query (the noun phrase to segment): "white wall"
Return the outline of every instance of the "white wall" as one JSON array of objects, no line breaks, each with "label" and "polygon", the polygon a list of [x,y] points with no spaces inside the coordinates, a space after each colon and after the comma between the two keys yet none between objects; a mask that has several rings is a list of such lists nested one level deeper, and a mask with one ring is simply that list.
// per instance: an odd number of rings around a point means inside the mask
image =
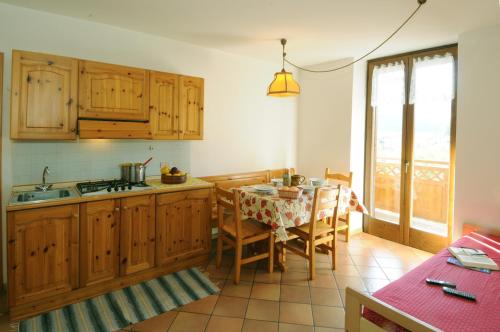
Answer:
[{"label": "white wall", "polygon": [[[353,171],[353,188],[361,202],[363,198],[364,167],[365,96],[366,92],[366,62],[360,62],[354,66],[330,73],[316,73],[300,72],[299,81],[301,88],[301,94],[299,98],[298,131],[298,172],[308,177],[323,177],[326,167],[341,172]],[[345,59],[308,67],[312,69],[327,69],[339,67],[353,59]],[[351,232],[359,232],[362,228],[362,215],[358,213],[351,213]]]},{"label": "white wall", "polygon": [[[326,73],[312,73],[300,71],[299,82],[301,86],[301,94],[299,98],[298,131],[298,172],[308,177],[323,177],[326,167],[341,171],[348,171],[350,167],[351,114],[352,110],[353,68],[349,67],[336,72]],[[318,65],[308,68],[315,69],[334,68],[342,65],[352,59],[347,59]]]},{"label": "white wall", "polygon": [[[18,149],[30,153],[29,142],[13,143],[9,138],[10,65],[12,49],[28,50],[75,57],[99,61],[204,77],[205,81],[205,140],[182,143],[155,142],[156,155],[166,159],[175,152],[178,160],[183,160],[191,173],[195,176],[273,168],[296,167],[296,99],[275,99],[266,96],[266,89],[273,77],[274,72],[279,70],[280,62],[270,63],[192,45],[168,39],[81,20],[0,4],[0,50],[5,56],[3,131],[3,203],[4,209],[10,194],[14,167],[28,167],[14,164],[13,157]],[[107,141],[91,143],[87,142],[59,143],[61,148],[76,152],[70,155],[54,151],[45,161],[58,164],[80,155],[77,163],[86,165],[94,154],[109,151],[114,157],[97,166],[102,170],[120,163],[129,149],[138,149],[140,156],[150,154],[150,142]],[[26,182],[32,182],[31,176],[40,166],[27,156],[21,157],[14,159],[34,164],[35,171],[28,173]],[[67,178],[79,173],[77,168],[66,167],[64,177]],[[37,145],[43,149],[53,150],[54,145]],[[16,179],[17,184],[23,179]]]},{"label": "white wall", "polygon": [[455,212],[454,238],[460,237],[463,223],[469,222],[486,226],[500,228],[500,150],[499,146],[500,136],[500,25],[464,33],[459,36],[459,49],[457,123],[456,165]]}]

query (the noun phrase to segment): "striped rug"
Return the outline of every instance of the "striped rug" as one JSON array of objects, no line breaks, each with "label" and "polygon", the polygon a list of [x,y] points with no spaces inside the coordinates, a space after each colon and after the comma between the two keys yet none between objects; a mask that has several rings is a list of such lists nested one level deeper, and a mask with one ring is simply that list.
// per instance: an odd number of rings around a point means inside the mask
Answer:
[{"label": "striped rug", "polygon": [[100,331],[104,332],[115,331],[155,316],[221,291],[211,281],[196,268],[191,268],[125,288],[55,310],[20,322],[19,327],[20,332],[60,332]]}]

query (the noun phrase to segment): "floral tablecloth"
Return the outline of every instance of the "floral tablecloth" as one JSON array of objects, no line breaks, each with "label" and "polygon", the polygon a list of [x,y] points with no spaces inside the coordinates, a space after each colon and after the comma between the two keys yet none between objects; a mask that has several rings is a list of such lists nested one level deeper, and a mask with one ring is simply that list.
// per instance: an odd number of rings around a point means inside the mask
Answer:
[{"label": "floral tablecloth", "polygon": [[[251,187],[242,187],[240,192],[241,212],[244,217],[254,219],[260,222],[270,225],[275,232],[276,236],[282,241],[286,241],[288,238],[285,228],[299,226],[309,222],[311,214],[314,192],[303,193],[299,199],[286,199],[280,198],[276,192],[269,194],[262,194],[257,192]],[[350,188],[342,186],[339,201],[339,213],[344,214],[348,211],[354,211],[363,213],[367,213],[366,209],[358,199],[356,195]],[[333,211],[321,211],[322,217],[332,216]]]}]

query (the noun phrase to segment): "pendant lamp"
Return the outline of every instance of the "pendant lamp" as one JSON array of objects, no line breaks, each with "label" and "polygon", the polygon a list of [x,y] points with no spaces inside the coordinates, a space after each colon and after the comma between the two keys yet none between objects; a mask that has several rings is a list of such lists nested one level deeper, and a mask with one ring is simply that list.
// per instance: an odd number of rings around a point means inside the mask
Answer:
[{"label": "pendant lamp", "polygon": [[269,86],[267,95],[275,97],[283,97],[296,96],[300,94],[300,88],[299,84],[295,81],[291,72],[287,72],[284,67],[286,53],[285,52],[286,39],[281,39],[281,43],[283,48],[283,63],[281,72],[275,72],[274,79]]}]

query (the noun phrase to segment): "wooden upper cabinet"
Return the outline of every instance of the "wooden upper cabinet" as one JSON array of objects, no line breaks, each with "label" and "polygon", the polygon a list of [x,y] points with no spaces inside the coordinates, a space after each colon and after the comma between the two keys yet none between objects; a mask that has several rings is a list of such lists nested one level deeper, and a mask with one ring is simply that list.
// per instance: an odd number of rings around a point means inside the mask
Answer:
[{"label": "wooden upper cabinet", "polygon": [[80,252],[80,285],[81,287],[105,281],[111,280],[118,276],[119,272],[119,254],[120,200],[107,200],[84,203],[80,204],[80,237],[81,241]]},{"label": "wooden upper cabinet", "polygon": [[150,72],[150,108],[151,110],[150,117],[153,139],[179,139],[179,111],[178,107],[179,91],[179,75],[159,72]]},{"label": "wooden upper cabinet", "polygon": [[145,270],[154,267],[155,263],[155,195],[145,195],[125,198],[121,199],[121,214],[120,237],[120,271],[121,275],[126,275]]},{"label": "wooden upper cabinet", "polygon": [[210,190],[206,189],[183,192],[157,195],[156,220],[157,232],[157,265],[163,265],[178,261],[184,257],[208,252],[210,249],[210,217],[211,213],[210,198]]},{"label": "wooden upper cabinet", "polygon": [[179,81],[179,106],[180,130],[179,139],[184,140],[194,140],[203,139],[204,113],[203,115],[204,105],[204,80],[201,78],[185,76],[180,76]]},{"label": "wooden upper cabinet", "polygon": [[78,114],[79,118],[114,120],[124,120],[149,121],[149,109],[148,105],[149,87],[148,81],[149,75],[149,71],[142,69],[82,60],[79,63],[79,107]]},{"label": "wooden upper cabinet", "polygon": [[51,55],[20,51],[13,51],[12,70],[11,111],[11,138],[16,139],[76,139],[78,82],[78,61],[75,59]]},{"label": "wooden upper cabinet", "polygon": [[79,220],[78,205],[67,205],[67,206],[43,208],[12,212],[8,212],[8,251],[9,301],[10,305],[16,305],[67,292],[78,287],[78,226]]}]

